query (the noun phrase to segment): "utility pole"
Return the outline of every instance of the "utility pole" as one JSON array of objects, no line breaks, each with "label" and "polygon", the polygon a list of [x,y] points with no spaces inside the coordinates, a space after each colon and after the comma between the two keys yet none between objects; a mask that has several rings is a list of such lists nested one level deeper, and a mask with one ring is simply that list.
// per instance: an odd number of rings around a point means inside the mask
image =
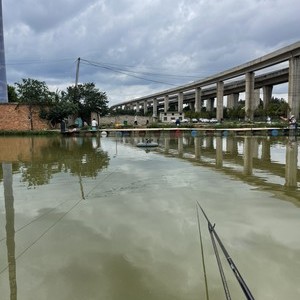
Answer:
[{"label": "utility pole", "polygon": [[5,53],[4,46],[3,26],[2,6],[2,0],[0,0],[0,103],[8,103],[7,83],[6,76]]},{"label": "utility pole", "polygon": [[80,57],[78,57],[77,61],[76,76],[75,83],[75,87],[76,89],[78,85],[79,73],[80,61]]}]

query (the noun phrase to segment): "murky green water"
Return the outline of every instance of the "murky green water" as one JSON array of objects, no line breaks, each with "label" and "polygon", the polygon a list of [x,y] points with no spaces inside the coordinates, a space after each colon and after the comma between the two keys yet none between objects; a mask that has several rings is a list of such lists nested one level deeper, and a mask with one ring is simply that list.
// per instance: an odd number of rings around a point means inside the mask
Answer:
[{"label": "murky green water", "polygon": [[[205,299],[205,287],[196,209],[197,199],[203,207],[237,266],[256,299],[271,300],[281,299],[298,300],[300,296],[300,183],[299,142],[293,138],[241,137],[192,137],[190,133],[182,134],[176,132],[153,135],[153,140],[159,142],[159,147],[151,150],[136,147],[137,142],[144,140],[144,132],[134,136],[72,138],[18,137],[0,138],[0,159],[2,163],[0,172],[0,299],[42,300],[47,299],[160,300],[177,299],[188,300]],[[205,219],[200,214],[200,220],[210,300],[226,299]],[[219,251],[232,299],[245,299],[230,268]]]}]

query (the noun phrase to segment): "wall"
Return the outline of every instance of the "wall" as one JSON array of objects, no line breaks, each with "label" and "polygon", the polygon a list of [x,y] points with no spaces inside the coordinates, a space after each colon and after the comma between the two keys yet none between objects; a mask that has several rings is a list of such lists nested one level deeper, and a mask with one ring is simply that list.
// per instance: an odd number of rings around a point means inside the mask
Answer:
[{"label": "wall", "polygon": [[[18,107],[16,103],[0,103],[0,131],[7,131],[14,130],[16,131],[31,130],[31,124],[29,116],[29,111],[28,106],[24,105],[19,105]],[[32,119],[33,123],[33,130],[43,130],[50,129],[47,121],[41,120],[39,117],[39,109],[34,107],[33,111],[33,115]]]},{"label": "wall", "polygon": [[132,115],[120,115],[118,116],[114,116],[108,117],[110,116],[100,117],[99,122],[100,127],[102,125],[119,124],[123,125],[124,123],[124,121],[126,121],[128,125],[134,125],[135,117],[139,125],[146,125],[147,120],[148,120],[150,125],[153,122],[153,118],[149,116],[148,117],[144,116],[136,116],[136,117]]}]

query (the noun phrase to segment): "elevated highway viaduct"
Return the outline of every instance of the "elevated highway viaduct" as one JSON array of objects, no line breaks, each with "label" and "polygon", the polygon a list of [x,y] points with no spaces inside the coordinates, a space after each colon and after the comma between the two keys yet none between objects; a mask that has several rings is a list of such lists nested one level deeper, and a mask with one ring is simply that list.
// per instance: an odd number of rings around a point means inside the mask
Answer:
[{"label": "elevated highway viaduct", "polygon": [[[300,108],[300,42],[295,43],[233,68],[214,75],[201,80],[190,83],[149,95],[127,101],[111,106],[112,109],[121,109],[130,108],[135,109],[138,113],[142,108],[146,114],[150,105],[153,110],[153,118],[157,119],[158,106],[163,105],[165,114],[168,112],[170,103],[177,102],[177,110],[179,114],[183,112],[183,104],[188,103],[193,108],[195,112],[200,112],[202,106],[202,102],[206,100],[206,109],[211,110],[216,102],[217,119],[221,120],[223,117],[224,97],[227,96],[227,107],[233,107],[238,103],[239,93],[245,92],[245,103],[246,119],[253,120],[254,112],[258,102],[260,93],[259,89],[263,88],[263,100],[265,106],[269,102],[272,96],[273,86],[288,82],[288,103],[291,109],[290,113],[299,118]],[[288,68],[280,68],[281,63],[288,63]],[[267,70],[271,67],[278,68],[278,70],[271,72]],[[256,76],[256,72],[260,74]]]}]

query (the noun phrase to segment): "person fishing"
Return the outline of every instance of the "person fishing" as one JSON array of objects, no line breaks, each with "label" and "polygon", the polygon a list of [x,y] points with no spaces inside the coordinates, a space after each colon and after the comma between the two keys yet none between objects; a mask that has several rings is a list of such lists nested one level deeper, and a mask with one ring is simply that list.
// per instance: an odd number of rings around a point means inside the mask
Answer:
[{"label": "person fishing", "polygon": [[280,118],[285,121],[288,122],[290,130],[291,129],[297,129],[297,121],[294,115],[292,115],[288,118],[286,118],[281,116]]}]

